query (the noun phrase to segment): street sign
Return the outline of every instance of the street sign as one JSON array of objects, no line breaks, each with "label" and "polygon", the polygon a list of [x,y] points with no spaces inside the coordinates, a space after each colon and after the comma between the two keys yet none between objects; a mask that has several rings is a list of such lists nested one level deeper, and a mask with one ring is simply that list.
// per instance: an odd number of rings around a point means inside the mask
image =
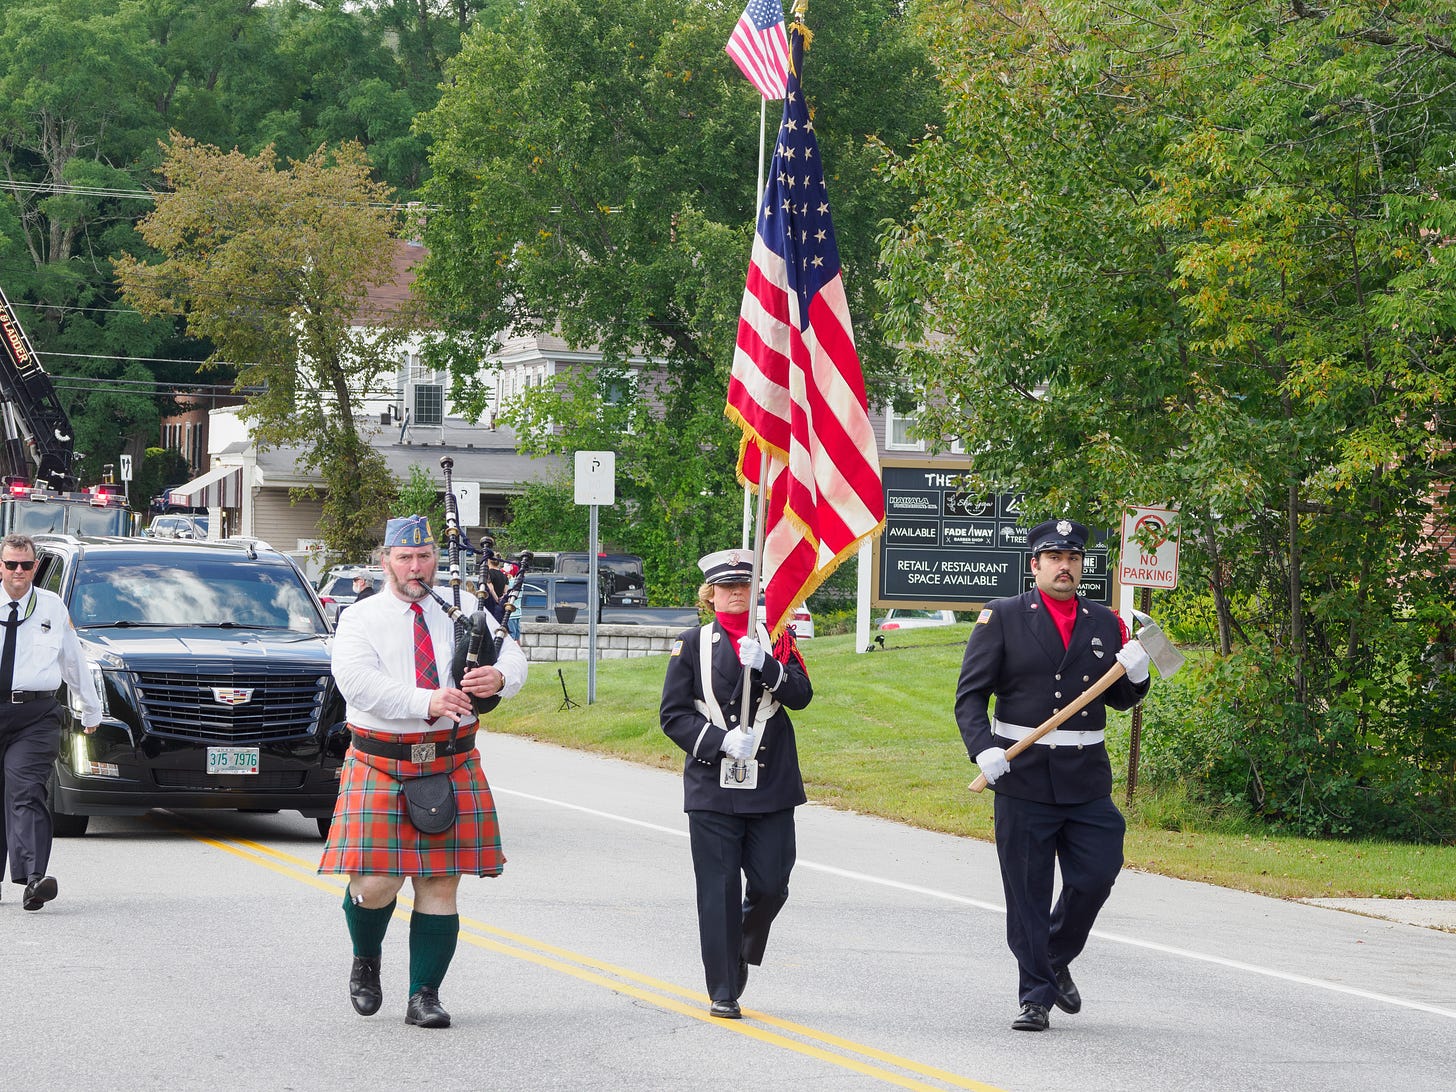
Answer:
[{"label": "street sign", "polygon": [[577,505],[614,505],[615,468],[615,451],[577,451],[575,457],[574,499]]},{"label": "street sign", "polygon": [[1168,530],[1177,514],[1175,509],[1135,507],[1125,512],[1122,525],[1122,540],[1118,569],[1119,580],[1123,585],[1163,589],[1175,589],[1178,582],[1178,539],[1176,533]]},{"label": "street sign", "polygon": [[[959,487],[960,469],[941,461],[882,459],[887,524],[876,551],[873,605],[965,609],[996,599],[1014,596],[1034,586],[1022,517],[1022,496],[1016,492],[982,497],[963,492]],[[1086,553],[1080,594],[1094,601],[1110,605],[1112,592],[1108,563],[1107,532],[1093,531]]]},{"label": "street sign", "polygon": [[124,482],[130,482],[132,479],[132,455],[123,453],[119,455],[120,469],[120,480]]},{"label": "street sign", "polygon": [[452,480],[453,492],[456,498],[457,518],[461,528],[477,527],[481,525],[480,508],[480,488],[478,482]]}]

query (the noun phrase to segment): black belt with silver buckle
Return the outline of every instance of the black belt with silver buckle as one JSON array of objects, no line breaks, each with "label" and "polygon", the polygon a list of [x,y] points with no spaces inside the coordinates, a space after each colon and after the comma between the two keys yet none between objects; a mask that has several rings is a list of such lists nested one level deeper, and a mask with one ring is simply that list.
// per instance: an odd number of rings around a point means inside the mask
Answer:
[{"label": "black belt with silver buckle", "polygon": [[476,733],[472,731],[468,734],[441,741],[422,743],[390,743],[370,737],[363,737],[356,733],[352,735],[352,746],[358,751],[375,756],[418,763],[426,763],[436,758],[469,752],[475,748]]},{"label": "black belt with silver buckle", "polygon": [[10,703],[14,704],[53,699],[56,691],[17,691],[10,692]]}]

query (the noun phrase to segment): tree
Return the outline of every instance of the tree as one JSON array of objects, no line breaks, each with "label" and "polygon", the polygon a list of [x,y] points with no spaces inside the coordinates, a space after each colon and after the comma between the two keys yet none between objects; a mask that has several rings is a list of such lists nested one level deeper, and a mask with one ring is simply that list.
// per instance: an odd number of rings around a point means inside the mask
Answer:
[{"label": "tree", "polygon": [[137,511],[148,512],[153,498],[160,496],[165,489],[185,482],[190,470],[185,459],[177,450],[152,446],[146,449],[131,488],[131,508]]},{"label": "tree", "polygon": [[1273,3],[1127,4],[1113,12],[1088,0],[1003,5],[928,2],[922,11],[950,104],[942,131],[909,157],[889,156],[894,180],[915,196],[915,214],[884,237],[890,326],[909,346],[902,359],[930,405],[921,424],[931,439],[960,438],[973,455],[973,488],[1025,488],[1030,516],[1076,511],[1115,526],[1126,503],[1180,503],[1184,578],[1205,581],[1218,613],[1219,652],[1197,692],[1196,733],[1175,773],[1203,778],[1213,800],[1240,798],[1271,819],[1304,830],[1423,834],[1456,829],[1445,716],[1416,713],[1432,683],[1424,654],[1456,619],[1450,562],[1430,530],[1448,525],[1443,484],[1451,480],[1452,314],[1449,291],[1456,253],[1442,245],[1453,220],[1442,177],[1456,135],[1452,19],[1445,5],[1353,3],[1334,11]]},{"label": "tree", "polygon": [[319,471],[326,489],[320,531],[330,557],[355,558],[368,554],[395,489],[381,457],[360,433],[355,404],[396,353],[413,322],[407,312],[365,314],[367,288],[391,280],[397,219],[387,187],[371,179],[368,160],[359,145],[347,144],[278,166],[271,148],[253,158],[202,146],[174,132],[166,148],[161,171],[168,188],[137,227],[145,241],[164,257],[154,265],[125,256],[116,265],[124,297],[146,315],[184,315],[189,331],[217,346],[213,361],[232,361],[239,369],[237,389],[249,395],[243,412],[259,445],[300,445],[302,468]]},{"label": "tree", "polygon": [[[449,85],[438,106],[419,121],[433,145],[424,237],[431,250],[417,283],[442,333],[434,353],[454,369],[456,402],[479,411],[483,391],[472,382],[499,333],[554,330],[575,347],[602,351],[602,378],[532,391],[509,419],[541,451],[616,449],[619,503],[603,536],[643,556],[653,594],[674,595],[693,575],[683,559],[739,540],[741,493],[732,473],[738,438],[722,414],[754,219],[758,96],[722,51],[740,7],[637,0],[547,0],[509,12],[496,29],[478,28],[449,68]],[[876,132],[889,147],[907,148],[934,114],[934,88],[893,2],[827,8],[808,62],[808,77],[861,355],[882,396],[891,358],[876,325],[875,225],[903,207],[873,176],[864,134]],[[643,380],[621,403],[603,407],[604,392],[620,394],[644,359],[654,365],[662,381]]]},{"label": "tree", "polygon": [[390,516],[397,517],[424,515],[427,519],[443,556],[446,526],[445,509],[440,492],[436,487],[433,480],[423,467],[416,463],[410,466],[407,479],[401,484],[390,508]]}]

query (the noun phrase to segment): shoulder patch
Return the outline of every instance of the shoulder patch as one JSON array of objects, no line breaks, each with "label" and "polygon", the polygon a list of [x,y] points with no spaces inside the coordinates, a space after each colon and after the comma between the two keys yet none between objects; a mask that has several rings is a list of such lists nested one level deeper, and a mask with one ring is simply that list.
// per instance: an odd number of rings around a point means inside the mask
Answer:
[{"label": "shoulder patch", "polygon": [[989,622],[992,618],[993,613],[990,608],[984,608],[979,614],[976,621],[977,625]]},{"label": "shoulder patch", "polygon": [[670,656],[678,656],[681,652],[683,643],[681,639],[677,639],[674,643],[670,651]]}]

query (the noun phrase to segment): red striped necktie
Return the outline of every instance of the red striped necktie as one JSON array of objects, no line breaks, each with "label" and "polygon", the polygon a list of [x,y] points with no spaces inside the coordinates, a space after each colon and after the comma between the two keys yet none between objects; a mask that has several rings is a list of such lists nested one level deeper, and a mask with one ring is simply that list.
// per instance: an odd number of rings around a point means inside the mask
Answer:
[{"label": "red striped necktie", "polygon": [[417,687],[428,689],[439,689],[439,681],[432,640],[421,606],[417,603],[411,603],[411,609],[414,613],[414,640],[416,683]]}]

